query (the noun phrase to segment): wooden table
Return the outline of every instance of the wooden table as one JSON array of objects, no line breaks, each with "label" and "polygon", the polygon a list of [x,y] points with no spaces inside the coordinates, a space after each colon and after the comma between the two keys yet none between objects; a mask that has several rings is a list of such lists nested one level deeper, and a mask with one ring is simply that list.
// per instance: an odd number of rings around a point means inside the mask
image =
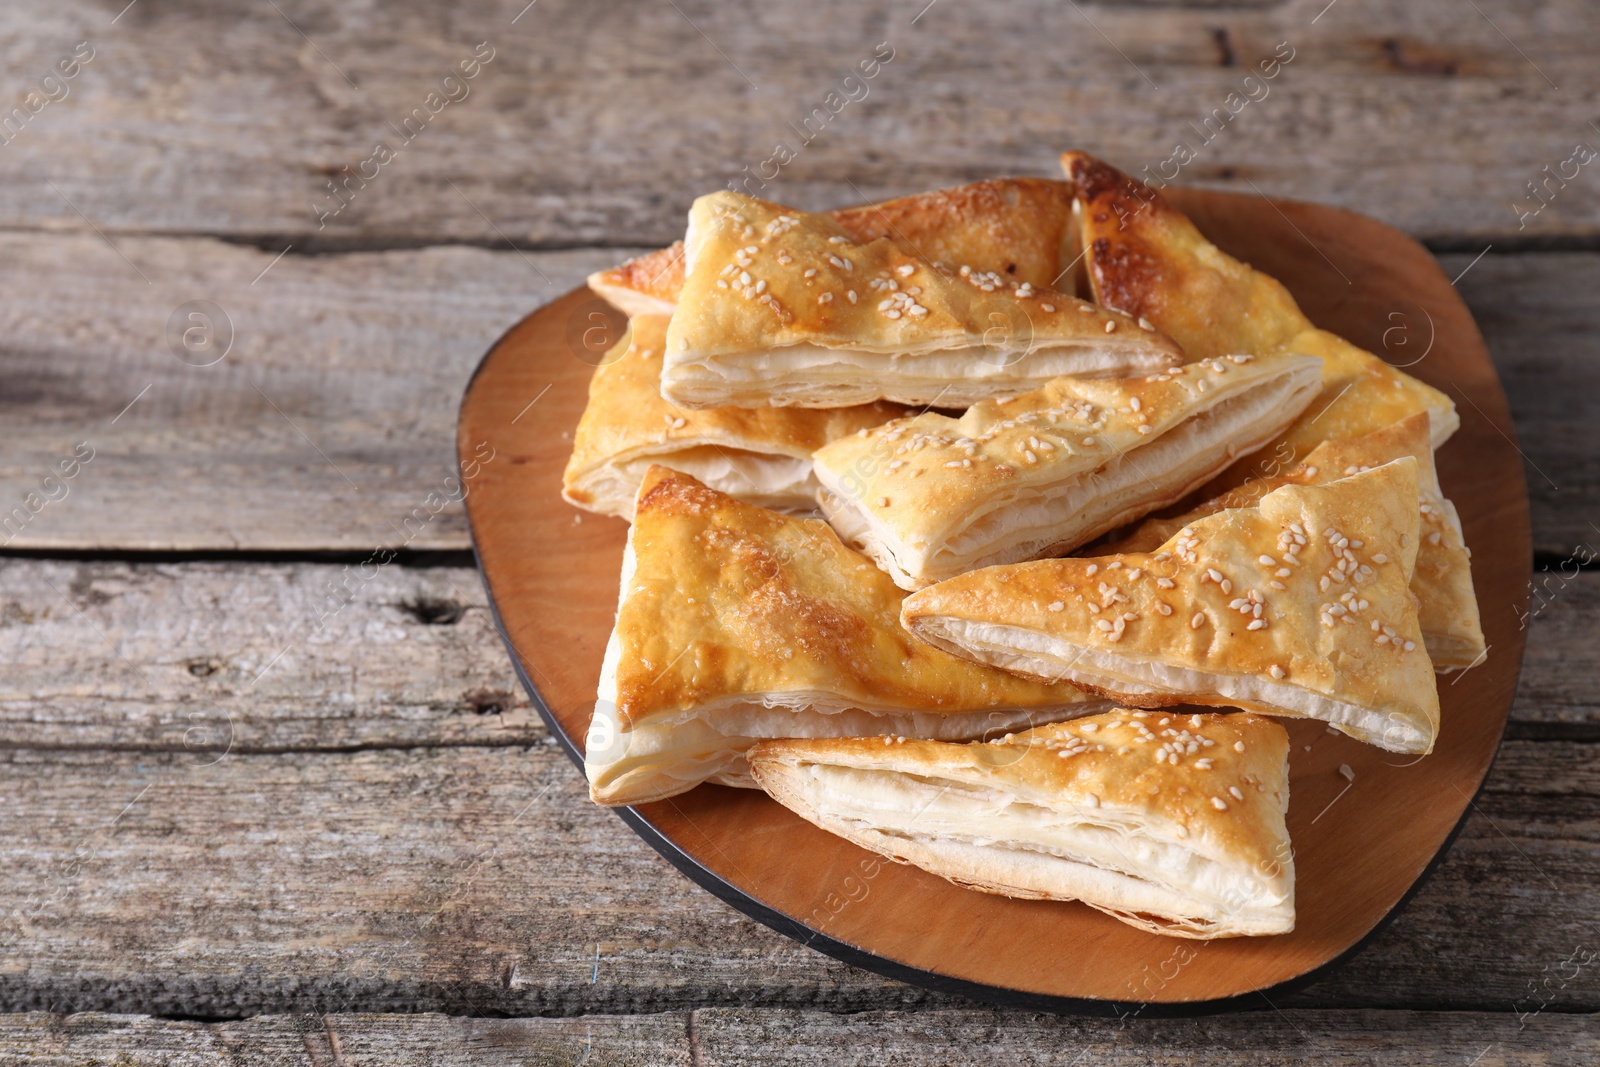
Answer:
[{"label": "wooden table", "polygon": [[[1593,57],[1600,11],[1577,0],[1004,3],[711,5],[704,0],[334,3],[39,0],[0,8],[6,93],[19,102],[0,146],[0,518],[27,509],[0,537],[0,814],[0,1064],[682,1063],[1586,1063],[1600,1061],[1600,647],[1600,576],[1587,566],[1600,544],[1600,177],[1565,164],[1579,143],[1600,147]],[[1498,765],[1455,846],[1419,895],[1361,955],[1324,980],[1243,1014],[1188,1020],[1066,1018],[993,1010],[854,970],[768,931],[688,884],[585,793],[518,690],[486,609],[451,480],[454,410],[470,370],[499,332],[597,267],[678,236],[691,197],[770,165],[778,141],[798,150],[764,191],[809,209],[1006,174],[1049,174],[1065,146],[1159,173],[1180,139],[1197,150],[1178,181],[1348,205],[1419,235],[1438,255],[1478,317],[1513,403],[1532,496],[1537,568],[1521,689]],[[1425,347],[1426,325],[1398,309],[1390,356],[1404,363]],[[1202,122],[1235,89],[1257,96],[1206,141]],[[1273,52],[1293,56],[1270,81],[1244,81]],[[875,78],[841,82],[877,50]]]}]

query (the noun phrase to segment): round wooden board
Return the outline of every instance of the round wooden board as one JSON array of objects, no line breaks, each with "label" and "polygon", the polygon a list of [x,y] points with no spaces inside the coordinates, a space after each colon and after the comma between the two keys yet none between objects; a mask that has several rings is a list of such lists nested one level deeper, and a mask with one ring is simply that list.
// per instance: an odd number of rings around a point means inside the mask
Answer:
[{"label": "round wooden board", "polygon": [[[1448,392],[1460,408],[1462,427],[1438,453],[1440,475],[1464,522],[1490,654],[1483,666],[1439,678],[1443,725],[1436,752],[1421,760],[1397,756],[1329,732],[1318,722],[1292,722],[1290,830],[1297,864],[1297,929],[1287,936],[1195,942],[1146,934],[1080,904],[1013,900],[966,890],[919,870],[884,861],[805,822],[757,792],[707,785],[672,799],[620,811],[623,819],[680,869],[721,899],[788,935],[856,965],[907,981],[1021,1007],[1107,1013],[1146,1003],[1145,1013],[1187,1013],[1263,1002],[1256,992],[1305,981],[1359,948],[1399,907],[1447,846],[1492,764],[1512,703],[1524,641],[1520,622],[1531,566],[1527,497],[1508,407],[1484,344],[1467,309],[1430,254],[1412,239],[1369,218],[1328,207],[1196,191],[1174,191],[1171,198],[1221,248],[1284,281],[1313,320]],[[468,489],[466,505],[478,559],[512,658],[552,731],[579,761],[604,649],[613,622],[626,524],[573,509],[559,498],[560,482],[598,348],[616,326],[615,312],[584,288],[539,309],[503,336],[484,359],[462,401],[458,445]]]}]

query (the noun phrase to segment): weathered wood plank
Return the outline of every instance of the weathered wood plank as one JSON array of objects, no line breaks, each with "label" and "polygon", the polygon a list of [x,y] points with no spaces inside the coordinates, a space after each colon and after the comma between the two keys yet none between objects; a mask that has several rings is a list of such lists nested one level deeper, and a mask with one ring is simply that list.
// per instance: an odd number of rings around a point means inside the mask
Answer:
[{"label": "weathered wood plank", "polygon": [[[379,547],[467,548],[454,447],[455,414],[465,385],[489,343],[525,314],[616,258],[617,252],[548,253],[533,257],[458,247],[329,257],[276,256],[208,240],[118,239],[122,258],[96,236],[0,234],[0,369],[0,421],[7,437],[0,460],[0,542],[12,548],[277,549],[335,548],[365,553]],[[232,322],[232,348],[219,363],[202,366],[216,351],[179,356],[188,319],[176,309],[193,300],[212,300]],[[60,477],[75,457],[91,457]]]},{"label": "weathered wood plank", "polygon": [[511,1019],[452,1017],[435,1014],[395,1015],[278,1015],[215,1023],[87,1013],[66,1016],[35,1014],[0,1016],[0,1061],[11,1067],[82,1067],[86,1064],[114,1064],[119,1067],[329,1067],[345,1064],[430,1067],[597,1064],[646,1067],[688,1067],[695,1062],[690,1051],[687,1013]]},{"label": "weathered wood plank", "polygon": [[[212,757],[202,753],[11,752],[0,754],[0,811],[7,812],[7,833],[0,840],[0,1004],[12,1010],[103,1010],[222,1016],[281,1011],[423,1010],[470,1014],[572,1014],[743,1005],[853,1010],[956,1006],[959,1002],[834,962],[739,915],[671,870],[611,814],[588,803],[580,777],[553,745],[518,748],[464,748]],[[1600,909],[1600,771],[1592,744],[1511,741],[1461,838],[1433,877],[1393,925],[1351,963],[1307,990],[1277,1000],[1278,1006],[1530,1010],[1532,987],[1554,1013],[1600,1010],[1600,967],[1540,987],[1575,950],[1599,949],[1592,920]]]},{"label": "weathered wood plank", "polygon": [[1497,256],[1492,253],[1473,265],[1471,256],[1443,256],[1444,270],[1453,278],[1461,275],[1458,287],[1471,308],[1490,348],[1507,394],[1525,461],[1535,550],[1586,563],[1600,557],[1600,445],[1595,428],[1600,425],[1600,305],[1590,294],[1600,292],[1600,255],[1570,254]]},{"label": "weathered wood plank", "polygon": [[[70,0],[0,11],[16,100],[81,39],[91,40],[95,58],[0,151],[0,228],[87,227],[78,209],[107,231],[228,234],[298,242],[516,241],[523,244],[662,243],[676,235],[691,197],[763,168],[780,141],[798,152],[766,190],[810,208],[1010,173],[1053,174],[1059,150],[1091,149],[1129,169],[1160,168],[1181,141],[1197,152],[1181,179],[1333,203],[1369,212],[1415,233],[1456,240],[1600,233],[1600,188],[1579,174],[1524,226],[1512,202],[1538,203],[1526,189],[1593,135],[1585,93],[1600,14],[1580,1],[1502,0],[1481,16],[1456,4],[1345,0],[1324,14],[1325,0],[1150,12],[1144,3],[937,5],[847,2],[768,4],[759,12],[705,3],[608,5],[546,0],[524,14],[518,0],[470,0],[443,10],[423,0],[363,8],[298,0],[280,5],[138,4],[112,24],[118,3]],[[438,96],[407,133],[400,126],[483,41],[494,57],[446,103]],[[327,185],[370,159],[379,140],[396,152],[349,182],[349,206],[321,223],[313,204],[336,207]],[[1265,84],[1242,81],[1282,41],[1294,59]],[[872,80],[840,84],[882,41],[894,52]],[[1202,120],[1228,106],[1239,112],[1208,139]]]},{"label": "weathered wood plank", "polygon": [[534,743],[547,736],[516,678],[487,608],[482,582],[472,569],[270,564],[115,564],[6,560],[0,564],[0,728],[7,746],[139,747],[206,752],[415,745]]},{"label": "weathered wood plank", "polygon": [[529,1064],[770,1065],[837,1063],[910,1067],[958,1062],[976,1067],[1079,1064],[1083,1067],[1252,1063],[1272,1067],[1402,1062],[1420,1067],[1539,1062],[1550,1066],[1591,1064],[1600,1053],[1600,1019],[1590,1015],[1541,1015],[1519,1031],[1516,1016],[1453,1012],[1268,1010],[1201,1020],[1077,1019],[1016,1012],[971,1010],[868,1012],[846,1016],[801,1010],[704,1009],[681,1013],[504,1019],[362,1014],[270,1016],[211,1023],[104,1014],[0,1016],[0,1052],[16,1067],[74,1067],[92,1061],[133,1067],[240,1067],[375,1063],[399,1067],[494,1067]]},{"label": "weathered wood plank", "polygon": [[[0,559],[0,733],[8,747],[132,748],[204,752],[466,744],[527,744],[547,736],[512,672],[477,573],[466,568],[369,568],[366,582],[357,567],[309,564],[138,564]],[[1600,574],[1582,573],[1568,581],[1557,573],[1529,612],[1530,635],[1519,695],[1511,714],[1512,732],[1600,740],[1600,700],[1589,680],[1600,674],[1600,650],[1592,639],[1600,620]],[[1445,686],[1472,684],[1469,672],[1440,679]]]},{"label": "weathered wood plank", "polygon": [[907,1013],[870,1012],[843,1017],[796,1011],[708,1010],[693,1013],[702,1065],[757,1063],[775,1066],[847,1062],[871,1067],[906,1064],[1051,1065],[1174,1067],[1247,1063],[1267,1067],[1393,1063],[1416,1065],[1590,1064],[1600,1052],[1600,1021],[1591,1015],[1541,1018],[1519,1033],[1515,1016],[1393,1011],[1268,1011],[1200,1019],[1077,1019],[1009,1012],[954,1011]]},{"label": "weathered wood plank", "polygon": [[[443,499],[453,493],[455,413],[467,379],[490,342],[526,312],[627,252],[619,250],[529,254],[456,248],[318,257],[284,256],[202,240],[119,238],[119,246],[156,284],[148,285],[97,237],[0,234],[0,417],[7,429],[0,459],[0,523],[32,493],[66,495],[0,533],[8,547],[45,549],[338,550],[361,552],[404,543],[413,548],[466,549],[468,542],[461,508]],[[1585,295],[1600,290],[1600,254],[1494,254],[1474,263],[1470,255],[1443,258],[1451,277],[1467,269],[1460,287],[1483,327],[1521,427],[1538,549],[1565,556],[1585,545],[1600,548],[1600,365],[1600,306]],[[228,312],[236,328],[233,352],[213,367],[190,367],[175,357],[164,334],[171,311],[190,299],[212,299]],[[44,483],[83,442],[95,455],[70,481]]]}]

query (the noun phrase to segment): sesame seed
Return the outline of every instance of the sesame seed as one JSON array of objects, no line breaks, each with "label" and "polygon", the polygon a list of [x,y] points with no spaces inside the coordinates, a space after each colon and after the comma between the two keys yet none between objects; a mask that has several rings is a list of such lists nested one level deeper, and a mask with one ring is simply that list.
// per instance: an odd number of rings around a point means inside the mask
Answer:
[{"label": "sesame seed", "polygon": [[1138,320],[1138,324],[1142,330],[1153,331],[1155,328],[1147,319],[1141,316]]},{"label": "sesame seed", "polygon": [[1286,676],[1286,672],[1282,666],[1274,664],[1269,667],[1269,672],[1274,679],[1281,679]]},{"label": "sesame seed", "polygon": [[1235,742],[1233,747],[1236,752],[1241,754],[1245,752],[1245,746],[1242,740]]},{"label": "sesame seed", "polygon": [[1341,764],[1338,769],[1338,773],[1348,781],[1353,781],[1355,777],[1353,769],[1347,764]]},{"label": "sesame seed", "polygon": [[1230,786],[1228,792],[1238,801],[1244,801],[1244,796],[1237,786]]},{"label": "sesame seed", "polygon": [[1056,311],[1056,307],[1054,305],[1047,303],[1041,303],[1041,309],[1047,313],[1052,313]]},{"label": "sesame seed", "polygon": [[1093,808],[1098,808],[1100,803],[1099,797],[1093,794],[1089,794],[1085,797],[1085,801],[1088,807]]},{"label": "sesame seed", "polygon": [[1226,811],[1229,805],[1219,797],[1212,797],[1211,802],[1214,808],[1220,811]]},{"label": "sesame seed", "polygon": [[878,505],[881,508],[887,508],[890,504],[890,498],[884,496],[879,498]]},{"label": "sesame seed", "polygon": [[1117,325],[1115,320],[1108,320],[1105,325],[1105,332],[1108,334],[1115,332]]},{"label": "sesame seed", "polygon": [[1248,624],[1246,629],[1252,631],[1267,628],[1268,624],[1266,620],[1262,619],[1255,619]]},{"label": "sesame seed", "polygon": [[1388,562],[1388,558],[1386,554],[1382,553],[1376,553],[1371,557],[1372,561],[1379,564],[1383,564]]},{"label": "sesame seed", "polygon": [[1205,616],[1203,612],[1198,612],[1191,618],[1190,625],[1192,629],[1198,629],[1205,623]]},{"label": "sesame seed", "polygon": [[1048,610],[1052,612],[1061,612],[1064,608],[1064,603],[1061,601],[1053,601],[1048,606]]}]

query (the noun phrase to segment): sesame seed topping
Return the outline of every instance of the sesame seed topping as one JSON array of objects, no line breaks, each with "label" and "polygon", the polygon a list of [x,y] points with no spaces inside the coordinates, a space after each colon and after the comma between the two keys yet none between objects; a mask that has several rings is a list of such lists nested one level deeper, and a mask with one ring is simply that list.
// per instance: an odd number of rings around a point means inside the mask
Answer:
[{"label": "sesame seed topping", "polygon": [[1108,334],[1115,332],[1117,325],[1116,320],[1108,320],[1105,325],[1105,332]]},{"label": "sesame seed topping", "polygon": [[1244,796],[1237,786],[1230,786],[1228,792],[1238,801],[1244,801]]},{"label": "sesame seed topping", "polygon": [[1234,743],[1234,750],[1238,753],[1244,753],[1246,749],[1242,740],[1239,740]]},{"label": "sesame seed topping", "polygon": [[1205,616],[1203,612],[1197,612],[1191,619],[1190,624],[1191,628],[1198,630],[1205,623]]},{"label": "sesame seed topping", "polygon": [[1220,811],[1226,811],[1228,808],[1228,804],[1219,797],[1211,797],[1211,802],[1214,808]]}]

